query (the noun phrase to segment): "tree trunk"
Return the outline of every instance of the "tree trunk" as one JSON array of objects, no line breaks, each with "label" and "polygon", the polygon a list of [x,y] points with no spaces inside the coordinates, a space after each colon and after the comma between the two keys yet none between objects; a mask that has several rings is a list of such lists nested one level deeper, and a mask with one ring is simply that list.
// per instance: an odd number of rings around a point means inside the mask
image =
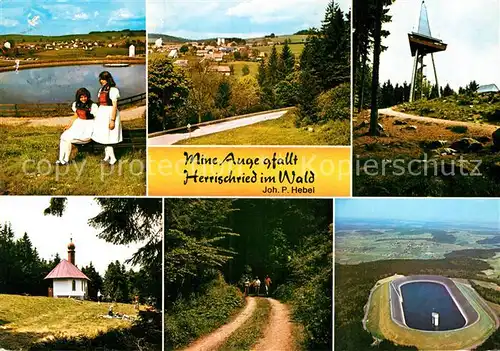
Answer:
[{"label": "tree trunk", "polygon": [[363,55],[362,62],[362,73],[359,90],[359,97],[358,114],[362,109],[364,105],[364,85],[365,81],[366,71],[367,52],[366,51]]},{"label": "tree trunk", "polygon": [[372,87],[371,106],[370,129],[370,134],[374,136],[379,135],[378,128],[378,98],[379,76],[380,57],[381,49],[381,33],[382,21],[383,5],[382,0],[376,0],[375,18],[374,41],[373,64]]}]

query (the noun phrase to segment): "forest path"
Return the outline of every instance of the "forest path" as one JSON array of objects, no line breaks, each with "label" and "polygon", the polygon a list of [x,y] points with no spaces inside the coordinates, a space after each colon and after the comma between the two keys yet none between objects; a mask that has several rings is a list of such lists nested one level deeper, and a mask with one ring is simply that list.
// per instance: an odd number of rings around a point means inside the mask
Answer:
[{"label": "forest path", "polygon": [[234,320],[229,323],[224,325],[213,332],[199,339],[189,346],[183,351],[204,351],[215,350],[224,343],[224,342],[228,337],[248,320],[252,315],[256,307],[256,299],[252,297],[247,297],[247,304],[243,310]]},{"label": "forest path", "polygon": [[[20,125],[33,127],[44,126],[65,126],[75,117],[71,116],[67,116],[65,117],[10,117],[0,118],[0,124],[13,125]],[[127,121],[132,120],[143,117],[146,111],[146,106],[139,106],[131,108],[128,109],[120,110],[120,117],[121,121]]]},{"label": "forest path", "polygon": [[271,305],[271,315],[267,326],[264,331],[264,337],[258,342],[256,346],[251,349],[254,351],[267,351],[290,350],[294,350],[294,339],[292,333],[292,324],[290,321],[290,313],[287,306],[274,299],[270,298],[268,300]]},{"label": "forest path", "polygon": [[500,129],[498,125],[489,124],[485,123],[480,124],[472,122],[467,122],[450,120],[428,117],[419,116],[396,111],[391,108],[385,108],[378,111],[380,116],[381,114],[386,116],[412,120],[423,122],[430,122],[447,126],[464,126],[479,129],[477,128],[481,129],[485,132],[493,132],[498,129]]}]

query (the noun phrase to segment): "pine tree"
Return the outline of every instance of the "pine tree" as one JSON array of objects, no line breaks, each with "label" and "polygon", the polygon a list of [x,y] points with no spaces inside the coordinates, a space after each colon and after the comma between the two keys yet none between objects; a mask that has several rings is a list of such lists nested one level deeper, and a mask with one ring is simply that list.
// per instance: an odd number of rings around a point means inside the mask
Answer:
[{"label": "pine tree", "polygon": [[270,56],[268,61],[267,66],[266,76],[269,83],[273,88],[275,86],[274,85],[278,83],[279,79],[278,64],[278,57],[277,50],[275,45],[273,45]]},{"label": "pine tree", "polygon": [[228,107],[230,103],[231,95],[231,86],[230,84],[227,80],[223,80],[219,85],[216,96],[215,97],[215,106],[220,109],[224,109]]},{"label": "pine tree", "polygon": [[284,79],[290,74],[294,71],[295,62],[295,58],[289,46],[288,40],[285,40],[285,42],[280,55],[278,64],[278,68],[280,81]]},{"label": "pine tree", "polygon": [[257,78],[259,85],[261,88],[261,89],[265,86],[267,79],[265,61],[263,60],[261,60],[259,65]]},{"label": "pine tree", "polygon": [[88,290],[87,294],[89,299],[95,301],[97,300],[98,292],[99,291],[103,294],[103,280],[99,273],[95,269],[91,261],[88,266],[82,268],[82,272],[91,280],[88,283]]}]

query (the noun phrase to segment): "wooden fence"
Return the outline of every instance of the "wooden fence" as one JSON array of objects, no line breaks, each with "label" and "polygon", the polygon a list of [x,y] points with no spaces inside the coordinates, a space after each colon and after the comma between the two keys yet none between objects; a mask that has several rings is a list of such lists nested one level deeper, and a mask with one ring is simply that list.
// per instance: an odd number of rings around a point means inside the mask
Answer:
[{"label": "wooden fence", "polygon": [[[39,104],[0,104],[0,118],[5,117],[55,117],[71,115],[71,103],[41,103]],[[146,93],[139,94],[118,100],[118,106],[122,107],[128,105],[146,100]]]}]

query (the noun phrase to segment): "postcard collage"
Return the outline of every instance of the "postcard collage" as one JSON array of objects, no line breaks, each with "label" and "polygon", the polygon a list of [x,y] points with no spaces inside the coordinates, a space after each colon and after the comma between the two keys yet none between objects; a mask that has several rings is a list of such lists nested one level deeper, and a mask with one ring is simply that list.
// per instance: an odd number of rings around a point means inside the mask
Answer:
[{"label": "postcard collage", "polygon": [[0,0],[0,351],[35,350],[341,351],[400,350],[500,350],[500,0],[81,0]]}]

